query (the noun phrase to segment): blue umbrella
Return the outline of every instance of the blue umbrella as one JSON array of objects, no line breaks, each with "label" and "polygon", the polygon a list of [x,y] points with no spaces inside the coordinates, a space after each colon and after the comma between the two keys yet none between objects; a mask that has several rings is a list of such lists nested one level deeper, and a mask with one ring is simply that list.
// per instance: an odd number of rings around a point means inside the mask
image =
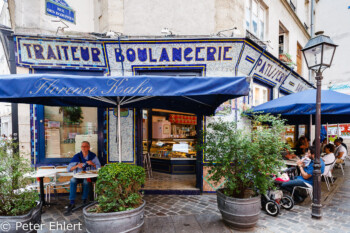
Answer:
[{"label": "blue umbrella", "polygon": [[[12,75],[0,76],[0,102],[39,104],[53,106],[67,106],[108,107],[118,107],[118,116],[120,116],[120,107],[129,108],[160,108],[170,110],[189,112],[201,115],[210,115],[214,114],[216,108],[225,101],[242,96],[248,95],[249,91],[249,81],[244,77],[180,77],[158,76],[137,76],[125,77],[105,76],[99,77],[93,76],[31,74],[27,75]],[[118,117],[118,132],[119,160],[121,163],[121,148],[120,117]]]},{"label": "blue umbrella", "polygon": [[[280,114],[283,118],[287,119],[289,124],[308,124],[310,121],[309,115],[315,117],[316,109],[316,89],[310,89],[305,91],[288,95],[268,102],[252,108],[253,112],[260,112],[273,114],[275,115]],[[345,123],[350,122],[350,95],[345,94],[329,90],[321,90],[321,121],[323,124],[328,123]]]}]

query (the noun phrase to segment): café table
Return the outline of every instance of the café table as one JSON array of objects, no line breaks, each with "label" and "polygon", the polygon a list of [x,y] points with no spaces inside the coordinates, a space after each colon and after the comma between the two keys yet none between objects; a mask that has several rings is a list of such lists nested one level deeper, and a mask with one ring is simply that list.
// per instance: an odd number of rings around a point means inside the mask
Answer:
[{"label": "caf\u00e9 table", "polygon": [[[86,171],[86,173],[79,172],[74,174],[73,177],[77,179],[86,179],[91,178],[89,179],[97,178],[98,176],[98,171],[96,170],[89,170],[91,171]],[[92,180],[90,181],[92,182],[88,182],[89,186],[89,199],[91,203],[92,201],[93,203],[94,199]],[[73,209],[72,210],[73,213],[74,211],[84,207],[90,204],[89,202],[78,206]]]},{"label": "caf\u00e9 table", "polygon": [[42,204],[42,206],[44,206],[52,204],[53,203],[47,203],[45,200],[44,187],[44,183],[43,181],[45,177],[54,176],[56,173],[56,169],[39,169],[35,172],[30,174],[25,175],[28,177],[35,178],[39,178],[40,184],[39,183],[40,191],[40,201]]},{"label": "caf\u00e9 table", "polygon": [[54,204],[56,203],[48,203],[45,201],[44,184],[44,178],[46,177],[50,177],[54,176],[58,173],[63,173],[67,176],[71,176],[74,174],[71,172],[67,172],[67,169],[65,168],[59,168],[57,169],[39,169],[34,172],[35,173],[31,173],[24,175],[27,177],[35,178],[39,178],[39,182],[40,182],[39,186],[40,190],[40,202],[42,202],[43,206],[45,206]]},{"label": "caf\u00e9 table", "polygon": [[297,160],[291,159],[293,160],[284,160],[285,165],[290,166],[297,166]]}]

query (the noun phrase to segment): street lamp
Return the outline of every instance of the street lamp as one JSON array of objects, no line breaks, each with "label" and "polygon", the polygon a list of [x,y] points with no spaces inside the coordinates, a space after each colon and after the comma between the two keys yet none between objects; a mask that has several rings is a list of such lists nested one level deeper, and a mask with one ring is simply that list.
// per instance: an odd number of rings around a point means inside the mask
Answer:
[{"label": "street lamp", "polygon": [[312,213],[312,217],[319,219],[322,217],[321,210],[321,176],[320,153],[320,146],[319,139],[320,141],[321,118],[321,82],[323,78],[322,73],[325,69],[330,67],[332,62],[337,45],[334,44],[330,37],[323,35],[323,31],[315,33],[316,37],[310,39],[302,50],[305,59],[309,70],[315,71],[316,75],[317,86],[316,105],[316,131],[315,135],[316,145],[316,150],[314,163],[313,180],[313,194]]}]

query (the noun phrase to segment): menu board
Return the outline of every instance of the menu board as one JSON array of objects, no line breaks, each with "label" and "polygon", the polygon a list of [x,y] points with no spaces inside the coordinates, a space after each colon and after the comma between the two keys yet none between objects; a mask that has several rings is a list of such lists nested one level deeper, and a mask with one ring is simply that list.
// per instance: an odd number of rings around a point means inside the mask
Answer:
[{"label": "menu board", "polygon": [[46,155],[47,158],[54,158],[61,157],[60,140],[60,130],[56,128],[47,128],[46,131],[47,138]]}]

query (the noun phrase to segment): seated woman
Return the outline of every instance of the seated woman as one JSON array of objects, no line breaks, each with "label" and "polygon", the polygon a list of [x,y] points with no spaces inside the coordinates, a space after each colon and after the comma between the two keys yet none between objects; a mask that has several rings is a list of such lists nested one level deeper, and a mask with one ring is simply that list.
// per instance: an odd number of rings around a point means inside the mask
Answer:
[{"label": "seated woman", "polygon": [[298,140],[296,146],[296,150],[295,154],[300,157],[300,158],[304,156],[307,151],[307,150],[309,147],[309,143],[306,137],[305,136],[301,136]]},{"label": "seated woman", "polygon": [[335,148],[333,144],[327,144],[324,148],[326,155],[322,157],[323,162],[324,160],[325,166],[325,170],[323,174],[328,174],[328,172],[331,166],[335,161],[335,157],[334,152]]}]

